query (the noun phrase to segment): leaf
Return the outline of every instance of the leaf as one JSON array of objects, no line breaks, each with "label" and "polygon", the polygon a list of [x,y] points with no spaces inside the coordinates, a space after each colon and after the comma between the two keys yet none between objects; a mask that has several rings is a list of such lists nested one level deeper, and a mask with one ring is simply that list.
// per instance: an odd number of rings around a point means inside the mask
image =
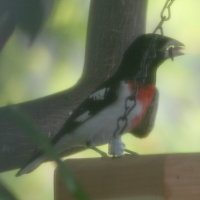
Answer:
[{"label": "leaf", "polygon": [[13,33],[16,25],[21,29],[27,34],[29,35],[31,40],[33,40],[41,29],[48,15],[52,8],[53,2],[55,0],[0,0],[0,50],[1,50],[9,38]]},{"label": "leaf", "polygon": [[49,1],[48,1],[45,5],[44,0],[18,0],[18,2],[15,8],[17,9],[15,10],[16,16],[16,22],[19,27],[24,31],[31,36],[31,39],[35,37],[40,30],[45,20],[46,16],[46,8],[53,2]]},{"label": "leaf", "polygon": [[77,180],[69,168],[64,163],[59,157],[59,156],[51,144],[42,132],[34,125],[32,121],[26,114],[19,111],[16,107],[12,106],[8,115],[12,118],[12,119],[24,132],[28,134],[28,135],[38,146],[49,158],[55,161],[58,167],[58,171],[62,180],[77,200],[88,200],[92,199],[89,196]]},{"label": "leaf", "polygon": [[17,198],[8,190],[4,184],[0,181],[0,200],[17,200]]},{"label": "leaf", "polygon": [[14,31],[15,27],[15,21],[14,16],[10,8],[11,8],[9,3],[4,0],[0,0],[0,51],[1,51],[7,41]]}]

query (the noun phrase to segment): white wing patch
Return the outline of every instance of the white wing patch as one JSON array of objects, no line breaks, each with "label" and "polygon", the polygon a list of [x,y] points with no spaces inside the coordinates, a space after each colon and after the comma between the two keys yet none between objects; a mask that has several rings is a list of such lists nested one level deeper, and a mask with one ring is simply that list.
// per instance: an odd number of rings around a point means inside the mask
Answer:
[{"label": "white wing patch", "polygon": [[109,88],[104,88],[102,89],[97,91],[90,95],[89,98],[93,98],[95,100],[104,100],[106,93],[110,92],[109,91]]}]

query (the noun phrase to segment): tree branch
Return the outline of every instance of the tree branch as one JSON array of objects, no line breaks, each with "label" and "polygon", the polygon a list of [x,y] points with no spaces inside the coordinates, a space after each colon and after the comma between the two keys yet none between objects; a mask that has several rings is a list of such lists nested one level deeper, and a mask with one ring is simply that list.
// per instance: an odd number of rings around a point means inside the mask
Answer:
[{"label": "tree branch", "polygon": [[[100,1],[92,0],[90,10],[88,28],[86,50],[84,70],[83,75],[79,82],[71,89],[36,100],[10,106],[17,106],[17,108],[29,115],[33,121],[50,139],[56,135],[69,116],[70,112],[78,106],[88,95],[92,91],[101,83],[108,78],[117,70],[124,51],[133,39],[138,35],[144,32],[147,0],[102,0]],[[9,116],[9,107],[2,107],[0,110],[0,171],[4,171],[20,167],[29,160],[33,153],[37,150],[37,146],[30,141],[29,137],[12,122]]]}]

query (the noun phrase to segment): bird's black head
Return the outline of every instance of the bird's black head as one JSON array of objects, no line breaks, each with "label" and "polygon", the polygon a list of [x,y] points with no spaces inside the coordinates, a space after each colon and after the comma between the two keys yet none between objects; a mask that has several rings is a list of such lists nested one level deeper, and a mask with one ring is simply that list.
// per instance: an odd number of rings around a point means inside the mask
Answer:
[{"label": "bird's black head", "polygon": [[185,46],[180,42],[171,38],[164,36],[156,34],[145,34],[140,36],[135,40],[133,42],[126,51],[124,55],[120,66],[119,73],[122,78],[126,80],[130,80],[139,79],[143,80],[144,83],[155,83],[156,79],[156,71],[159,65],[163,63],[167,59],[171,57],[172,61],[175,56],[184,55],[180,50]]}]

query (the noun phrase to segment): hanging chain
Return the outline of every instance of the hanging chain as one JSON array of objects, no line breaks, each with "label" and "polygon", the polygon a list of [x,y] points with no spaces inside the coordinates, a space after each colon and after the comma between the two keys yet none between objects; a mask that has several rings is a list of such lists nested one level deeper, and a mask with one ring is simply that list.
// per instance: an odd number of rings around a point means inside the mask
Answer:
[{"label": "hanging chain", "polygon": [[[153,32],[154,34],[158,31],[160,31],[160,34],[163,35],[164,35],[163,24],[171,18],[171,7],[175,0],[166,0],[166,2],[162,10],[161,11],[160,15],[161,19],[157,26]],[[142,77],[141,78],[145,79],[147,76],[147,67],[146,62],[149,62],[149,59],[150,57],[152,61],[152,58],[156,56],[156,55],[151,54],[154,52],[157,52],[153,50],[155,47],[156,40],[158,39],[158,36],[155,35],[155,36],[150,43],[148,49],[145,53],[142,61],[141,68]]]},{"label": "hanging chain", "polygon": [[168,21],[171,17],[171,7],[175,0],[167,0],[162,10],[160,15],[161,19],[159,23],[153,32],[153,33],[157,33],[155,32],[160,31],[161,35],[163,35],[164,34],[163,27],[164,22]]},{"label": "hanging chain", "polygon": [[139,85],[137,84],[135,88],[135,89],[134,93],[127,97],[126,97],[124,105],[124,113],[120,116],[118,117],[117,121],[117,125],[115,131],[113,132],[113,136],[115,137],[119,135],[124,131],[127,126],[128,122],[128,116],[135,107],[136,105],[136,97],[139,89]]}]

